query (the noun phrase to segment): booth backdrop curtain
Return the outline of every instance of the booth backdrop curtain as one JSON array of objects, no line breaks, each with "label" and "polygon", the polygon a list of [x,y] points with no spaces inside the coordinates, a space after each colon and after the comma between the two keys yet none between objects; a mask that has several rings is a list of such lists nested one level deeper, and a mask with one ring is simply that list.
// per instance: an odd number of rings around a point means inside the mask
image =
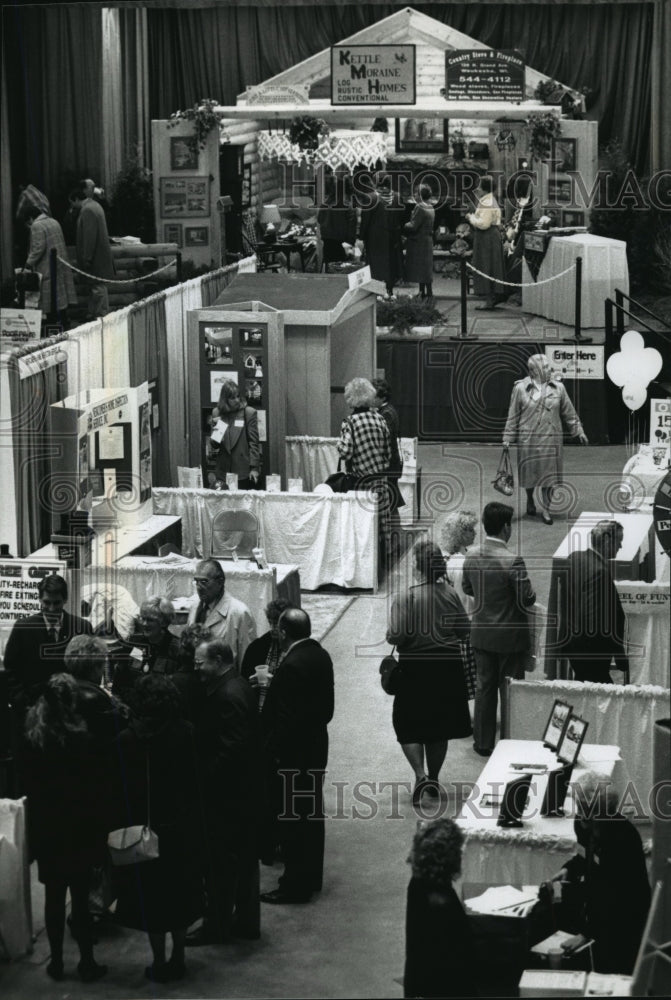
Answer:
[{"label": "booth backdrop curtain", "polygon": [[[521,48],[527,64],[575,88],[591,87],[589,116],[599,120],[601,142],[619,136],[633,161],[642,169],[647,165],[649,148],[651,67],[655,5],[651,3],[609,4],[483,4],[445,3],[413,5],[416,9],[499,49]],[[165,118],[178,108],[188,107],[205,96],[216,96],[225,104],[232,104],[247,85],[255,85],[400,9],[394,3],[329,4],[208,7],[204,9],[148,9],[151,117]],[[665,117],[657,122],[660,132],[671,131],[671,108],[660,100],[656,110]]]},{"label": "booth backdrop curtain", "polygon": [[121,388],[134,384],[130,382],[129,345],[129,319],[132,306],[111,313],[102,319],[103,375],[104,388]]},{"label": "booth backdrop curtain", "polygon": [[[46,369],[23,379],[19,378],[18,364],[13,358],[9,363],[9,385],[13,430],[12,439],[15,481],[21,501],[16,507],[17,556],[24,557],[49,542],[51,531],[51,510],[58,507],[59,498],[51,495],[49,488],[51,463],[54,445],[50,444],[49,423],[49,407],[67,396],[67,363],[65,353],[63,363]],[[39,351],[60,341],[67,342],[61,336],[41,341]]]},{"label": "booth backdrop curtain", "polygon": [[159,425],[152,431],[152,481],[155,486],[170,485],[168,430],[170,386],[168,379],[168,357],[164,295],[160,293],[131,308],[129,323],[130,384],[135,387],[146,381],[150,383],[155,382],[152,405],[158,404]]},{"label": "booth backdrop curtain", "polygon": [[101,181],[104,187],[111,192],[115,179],[123,164],[123,85],[121,73],[121,38],[120,33],[119,10],[103,8],[101,25],[103,41],[102,55],[103,59],[102,72],[102,120],[104,124],[102,139],[103,149],[103,157]]},{"label": "booth backdrop curtain", "polygon": [[142,9],[119,10],[119,24],[121,36],[120,54],[121,66],[124,139],[124,148],[126,156],[137,156],[140,165],[149,165],[151,144],[150,129],[148,64],[146,11]]}]

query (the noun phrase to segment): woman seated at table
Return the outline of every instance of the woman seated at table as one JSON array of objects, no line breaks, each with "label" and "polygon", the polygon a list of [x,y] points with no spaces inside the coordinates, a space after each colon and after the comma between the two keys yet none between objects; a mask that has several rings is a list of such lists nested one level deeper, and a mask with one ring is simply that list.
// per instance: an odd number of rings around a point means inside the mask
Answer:
[{"label": "woman seated at table", "polygon": [[418,824],[409,859],[413,871],[407,892],[406,921],[406,951],[404,985],[404,997],[470,997],[478,995],[475,988],[476,963],[471,929],[462,905],[453,887],[453,882],[460,875],[464,834],[452,819],[443,818]]},{"label": "woman seated at table", "polygon": [[650,904],[650,890],[641,838],[634,826],[618,812],[618,797],[606,779],[590,771],[574,788],[576,802],[575,835],[582,852],[570,860],[550,881],[561,884],[561,903],[558,922],[565,925],[562,929],[578,932],[574,936],[561,946],[569,955],[592,940],[594,971],[630,975],[633,969]]},{"label": "woman seated at table", "polygon": [[217,488],[226,488],[226,475],[230,473],[238,476],[238,489],[245,490],[259,488],[261,457],[257,411],[246,405],[246,401],[240,394],[237,383],[229,379],[223,382],[217,406],[212,410],[212,430],[210,440],[210,446],[215,455],[215,473]]}]

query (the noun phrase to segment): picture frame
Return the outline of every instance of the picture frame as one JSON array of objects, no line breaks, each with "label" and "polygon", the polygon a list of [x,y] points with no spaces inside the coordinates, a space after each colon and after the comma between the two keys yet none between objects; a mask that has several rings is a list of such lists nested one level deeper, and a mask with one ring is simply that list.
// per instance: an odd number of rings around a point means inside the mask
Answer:
[{"label": "picture frame", "polygon": [[562,222],[561,223],[563,228],[578,227],[585,227],[585,212],[582,210],[576,210],[570,209],[568,210],[562,210],[561,218]]},{"label": "picture frame", "polygon": [[548,183],[548,199],[551,204],[570,204],[572,200],[572,184],[570,179],[563,179],[551,178]]},{"label": "picture frame", "polygon": [[560,762],[567,765],[572,766],[577,762],[581,746],[582,746],[589,723],[580,717],[575,715],[571,715],[560,742],[557,749],[557,757]]},{"label": "picture frame", "polygon": [[175,244],[180,248],[183,246],[183,225],[180,223],[164,223],[163,231],[164,233],[164,242]]},{"label": "picture frame", "polygon": [[241,191],[241,206],[243,209],[247,209],[251,208],[252,188],[252,167],[251,163],[246,163],[243,168]]},{"label": "picture frame", "polygon": [[440,153],[448,151],[448,120],[442,117],[428,118],[414,118],[395,119],[395,146],[396,152],[417,152]]},{"label": "picture frame", "polygon": [[163,219],[210,217],[210,182],[209,177],[192,176],[192,177],[175,178],[165,177],[160,178],[160,214]]},{"label": "picture frame", "polygon": [[196,146],[190,141],[188,137],[170,137],[170,167],[171,171],[189,170],[193,171],[198,169],[199,152]]},{"label": "picture frame", "polygon": [[556,752],[560,744],[572,713],[572,706],[560,699],[555,699],[547,721],[543,737],[543,745],[548,748]]},{"label": "picture frame", "polygon": [[577,162],[577,139],[564,137],[563,136],[552,139],[551,152],[551,161],[557,173],[565,173],[576,170]]},{"label": "picture frame", "polygon": [[209,226],[186,226],[184,232],[184,243],[185,247],[206,247],[209,242]]}]

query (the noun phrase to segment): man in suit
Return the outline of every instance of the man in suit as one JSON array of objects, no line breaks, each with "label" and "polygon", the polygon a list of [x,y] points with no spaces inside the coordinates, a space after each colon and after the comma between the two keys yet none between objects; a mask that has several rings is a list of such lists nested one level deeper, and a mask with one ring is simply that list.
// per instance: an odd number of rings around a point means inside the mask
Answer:
[{"label": "man in suit", "polygon": [[465,557],[462,585],[465,594],[474,598],[475,605],[472,619],[471,640],[475,656],[477,673],[474,718],[474,750],[482,756],[490,756],[496,737],[497,690],[503,691],[507,677],[524,678],[524,656],[531,644],[527,611],[535,602],[535,594],[528,577],[524,560],[509,550],[507,545],[512,533],[513,508],[506,504],[491,501],[483,510],[482,521],[486,536],[483,545]]},{"label": "man in suit", "polygon": [[311,627],[309,616],[301,609],[289,608],[282,613],[277,627],[284,656],[270,684],[262,712],[262,727],[266,762],[276,775],[279,792],[278,830],[285,867],[277,888],[260,896],[263,902],[274,904],[307,902],[322,887],[325,827],[323,796],[323,783],[328,754],[328,725],[334,712],[334,678],[331,658],[318,642],[310,637]]},{"label": "man in suit", "polygon": [[205,830],[205,849],[204,869],[207,900],[204,924],[187,938],[187,944],[198,945],[224,942],[233,936],[254,939],[260,935],[259,876],[257,843],[259,774],[258,769],[259,739],[257,701],[247,680],[238,675],[230,646],[218,638],[200,644],[195,650],[194,667],[202,683],[204,696],[195,710],[194,726]]},{"label": "man in suit", "polygon": [[629,666],[624,644],[625,617],[617,590],[614,584],[610,560],[614,558],[622,545],[623,527],[615,520],[602,520],[595,525],[590,534],[591,547],[585,550],[572,552],[568,559],[568,570],[566,579],[565,624],[560,642],[563,655],[568,657],[576,680],[611,684],[610,668],[613,658],[618,669],[628,672]]},{"label": "man in suit", "polygon": [[66,671],[64,656],[70,639],[77,635],[93,633],[89,622],[64,610],[68,595],[67,581],[58,574],[51,574],[42,578],[38,587],[40,612],[16,622],[9,637],[4,655],[4,667],[7,672],[10,700],[16,711],[23,716],[29,707],[35,703],[52,675]]},{"label": "man in suit", "polygon": [[194,577],[196,589],[199,600],[190,608],[187,624],[201,623],[210,630],[213,637],[229,645],[233,652],[235,668],[239,674],[243,658],[250,642],[256,638],[256,628],[253,616],[245,604],[225,592],[225,573],[221,565],[216,559],[208,558],[198,563]]},{"label": "man in suit", "polygon": [[82,270],[93,277],[89,286],[88,319],[106,316],[109,311],[109,298],[106,283],[94,279],[114,279],[115,271],[104,210],[101,204],[94,199],[95,185],[93,180],[87,179],[80,183],[76,200],[80,207],[77,220],[76,241],[78,265]]}]

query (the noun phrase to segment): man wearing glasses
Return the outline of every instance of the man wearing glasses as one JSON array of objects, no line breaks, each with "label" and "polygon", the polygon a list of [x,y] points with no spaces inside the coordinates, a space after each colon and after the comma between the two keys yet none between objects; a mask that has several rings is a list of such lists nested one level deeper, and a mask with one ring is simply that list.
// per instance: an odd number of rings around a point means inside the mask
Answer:
[{"label": "man wearing glasses", "polygon": [[256,627],[252,614],[246,605],[225,592],[225,573],[219,562],[214,559],[206,559],[197,564],[194,581],[199,601],[191,607],[188,618],[188,624],[201,623],[209,629],[213,638],[218,639],[230,646],[233,653],[236,672],[239,673],[244,654],[251,641],[256,638]]}]

